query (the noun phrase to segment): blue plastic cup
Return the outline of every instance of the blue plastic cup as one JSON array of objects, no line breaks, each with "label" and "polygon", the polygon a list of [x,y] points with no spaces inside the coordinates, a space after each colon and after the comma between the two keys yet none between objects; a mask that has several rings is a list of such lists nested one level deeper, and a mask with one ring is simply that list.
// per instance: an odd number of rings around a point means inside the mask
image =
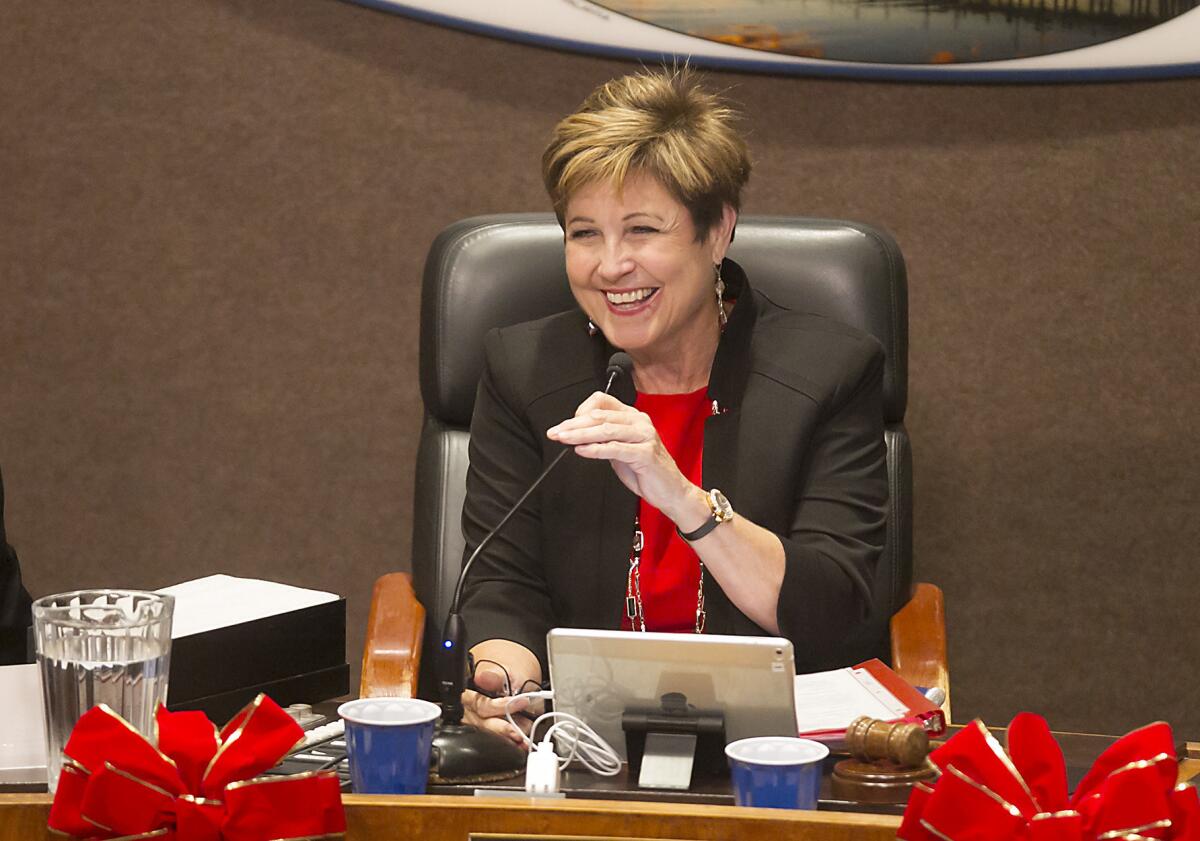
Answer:
[{"label": "blue plastic cup", "polygon": [[366,698],[345,703],[338,707],[338,715],[345,721],[345,737],[354,792],[368,794],[425,794],[435,721],[441,714],[440,707],[427,701],[409,698]]},{"label": "blue plastic cup", "polygon": [[738,740],[726,746],[726,754],[730,764],[736,803],[740,806],[813,810],[817,808],[823,760],[829,755],[829,748],[818,742],[800,738],[767,736]]}]

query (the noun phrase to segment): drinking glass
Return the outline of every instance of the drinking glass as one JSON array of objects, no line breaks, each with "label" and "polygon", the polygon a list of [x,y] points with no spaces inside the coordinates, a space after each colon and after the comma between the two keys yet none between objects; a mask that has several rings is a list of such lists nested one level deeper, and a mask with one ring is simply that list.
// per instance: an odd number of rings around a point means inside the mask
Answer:
[{"label": "drinking glass", "polygon": [[151,741],[154,737],[153,718],[158,705],[166,702],[174,597],[142,591],[122,590],[82,590],[44,597],[33,603],[36,654],[41,673],[46,723],[48,782],[51,793],[55,791],[61,767],[62,751],[76,722],[88,709],[104,703]]}]

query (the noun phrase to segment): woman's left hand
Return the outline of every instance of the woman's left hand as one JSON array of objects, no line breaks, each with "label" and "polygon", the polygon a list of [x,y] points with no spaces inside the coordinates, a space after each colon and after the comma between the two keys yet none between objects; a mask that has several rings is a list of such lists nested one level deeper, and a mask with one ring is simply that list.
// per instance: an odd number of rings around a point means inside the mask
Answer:
[{"label": "woman's left hand", "polygon": [[682,510],[691,497],[701,492],[682,474],[664,445],[648,415],[602,392],[595,392],[578,407],[573,417],[549,429],[546,436],[573,448],[580,457],[608,460],[622,483],[640,497],[669,517]]}]

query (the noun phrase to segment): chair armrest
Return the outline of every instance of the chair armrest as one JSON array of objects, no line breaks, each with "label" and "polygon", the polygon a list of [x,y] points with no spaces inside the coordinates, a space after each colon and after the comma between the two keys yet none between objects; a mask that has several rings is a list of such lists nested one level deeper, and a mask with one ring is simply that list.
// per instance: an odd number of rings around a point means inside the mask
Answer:
[{"label": "chair armrest", "polygon": [[891,644],[893,669],[910,684],[926,688],[939,687],[946,693],[946,700],[941,707],[950,722],[950,690],[947,660],[946,629],[943,593],[939,587],[929,583],[918,583],[910,601],[891,618]]},{"label": "chair armrest", "polygon": [[425,610],[416,597],[410,575],[406,573],[391,573],[378,578],[374,587],[368,621],[363,656],[359,697],[387,696],[398,697],[416,697],[424,629]]}]

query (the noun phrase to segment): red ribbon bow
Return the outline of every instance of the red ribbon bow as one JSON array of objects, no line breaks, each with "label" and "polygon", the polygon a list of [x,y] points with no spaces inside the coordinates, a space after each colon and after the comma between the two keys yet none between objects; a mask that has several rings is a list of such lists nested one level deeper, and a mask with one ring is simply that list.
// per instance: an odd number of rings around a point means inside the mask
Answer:
[{"label": "red ribbon bow", "polygon": [[1131,732],[1114,743],[1097,760],[1069,799],[1064,758],[1044,719],[1031,713],[1020,713],[1009,726],[1006,752],[978,719],[929,755],[941,774],[932,788],[919,783],[912,793],[897,836],[904,841],[1008,841],[1104,841],[1148,839],[1200,841],[1200,798],[1192,786],[1176,785],[1177,765],[1171,730],[1164,721]]},{"label": "red ribbon bow", "polygon": [[169,712],[161,705],[156,714],[157,748],[105,704],[92,708],[79,719],[63,752],[63,764],[49,818],[49,828],[81,839],[150,838],[184,841],[255,841],[339,834],[346,830],[338,778],[333,770],[252,779],[276,764],[305,735],[297,723],[272,700],[261,694],[218,731],[201,711]]}]

